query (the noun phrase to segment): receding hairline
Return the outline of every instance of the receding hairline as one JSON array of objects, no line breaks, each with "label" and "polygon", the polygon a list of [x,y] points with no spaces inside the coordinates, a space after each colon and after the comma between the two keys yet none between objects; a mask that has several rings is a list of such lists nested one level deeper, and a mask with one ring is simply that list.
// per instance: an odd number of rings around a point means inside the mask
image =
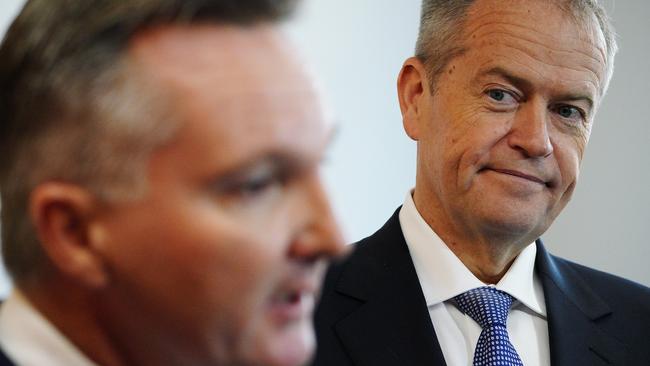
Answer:
[{"label": "receding hairline", "polygon": [[[451,5],[439,5],[441,1],[433,1],[423,0],[420,26],[415,54],[425,66],[431,91],[435,91],[435,86],[437,79],[453,59],[465,53],[467,49],[468,31],[467,27],[469,18],[476,10],[478,4],[483,4],[488,0],[469,0],[459,1]],[[604,9],[597,0],[584,2],[573,0],[553,0],[549,2],[545,0],[533,0],[538,3],[558,8],[568,18],[577,24],[583,34],[590,34],[590,38],[597,43],[603,42],[601,48],[594,44],[604,61],[605,68],[600,93],[604,96],[613,73],[614,59],[617,49],[616,36],[612,25]]]}]

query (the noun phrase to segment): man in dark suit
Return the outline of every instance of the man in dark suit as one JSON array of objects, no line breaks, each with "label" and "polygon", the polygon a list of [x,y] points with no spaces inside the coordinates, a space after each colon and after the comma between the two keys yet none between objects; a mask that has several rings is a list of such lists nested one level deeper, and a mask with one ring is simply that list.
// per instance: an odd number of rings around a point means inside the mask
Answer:
[{"label": "man in dark suit", "polygon": [[416,56],[405,61],[397,84],[405,132],[418,143],[416,188],[408,194],[404,204],[379,231],[358,243],[352,256],[330,269],[316,317],[318,347],[316,366],[551,365],[650,365],[650,288],[549,255],[539,238],[568,203],[577,181],[580,163],[596,113],[610,81],[616,47],[612,29],[602,8],[593,0],[507,0],[444,1],[424,0]]},{"label": "man in dark suit", "polygon": [[0,364],[57,366],[120,365],[305,365],[315,348],[312,320],[315,301],[329,258],[345,250],[317,172],[332,132],[307,73],[277,25],[293,11],[295,0],[30,0],[9,30],[0,49],[0,176],[3,258],[16,287],[0,308]]}]

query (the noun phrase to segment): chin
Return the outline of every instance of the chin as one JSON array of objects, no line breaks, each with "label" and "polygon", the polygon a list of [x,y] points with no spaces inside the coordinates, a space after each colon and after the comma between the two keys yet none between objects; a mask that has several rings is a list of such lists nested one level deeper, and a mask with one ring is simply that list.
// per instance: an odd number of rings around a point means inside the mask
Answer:
[{"label": "chin", "polygon": [[526,201],[509,199],[502,196],[495,198],[491,195],[486,194],[480,198],[475,200],[474,209],[470,217],[466,217],[470,223],[473,221],[477,223],[487,231],[499,236],[510,237],[522,237],[535,236],[534,234],[540,235],[544,232],[539,228],[546,228],[550,218],[547,205],[543,202]]},{"label": "chin", "polygon": [[515,212],[508,216],[505,212],[500,212],[499,215],[493,215],[484,219],[486,225],[496,236],[500,236],[505,240],[511,240],[514,238],[526,241],[526,245],[531,243],[539,237],[545,230],[546,225],[541,225],[541,221],[545,221],[531,215],[519,212]]},{"label": "chin", "polygon": [[315,351],[316,344],[314,331],[310,319],[285,325],[266,334],[259,339],[259,345],[255,351],[257,357],[253,357],[255,361],[248,364],[258,366],[301,366],[307,364],[311,359]]}]

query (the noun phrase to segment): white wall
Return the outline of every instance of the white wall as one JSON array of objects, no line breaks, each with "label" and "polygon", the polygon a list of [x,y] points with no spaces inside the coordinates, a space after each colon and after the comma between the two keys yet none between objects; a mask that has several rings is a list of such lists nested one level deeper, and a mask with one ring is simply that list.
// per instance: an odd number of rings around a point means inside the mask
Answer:
[{"label": "white wall", "polygon": [[416,146],[403,132],[397,99],[396,84],[397,75],[405,59],[413,54],[414,43],[417,33],[419,13],[419,0],[312,0],[306,2],[303,10],[291,30],[315,70],[340,126],[340,132],[326,168],[326,177],[330,183],[334,200],[349,240],[355,241],[370,234],[380,227],[403,201],[407,192],[414,184]]},{"label": "white wall", "polygon": [[[326,174],[337,210],[350,241],[357,240],[377,230],[402,201],[407,191],[414,183],[415,169],[415,145],[403,134],[395,87],[397,74],[404,59],[412,54],[417,30],[420,0],[307,0],[301,15],[289,28],[313,65],[341,127],[339,136],[326,167]],[[650,285],[650,245],[646,245],[650,232],[650,191],[647,187],[650,180],[650,96],[647,87],[650,83],[650,72],[647,66],[650,55],[650,25],[645,18],[650,12],[650,3],[645,0],[607,0],[606,4],[618,30],[621,47],[609,93],[598,116],[583,166],[581,180],[572,202],[545,236],[546,245],[556,254]],[[5,26],[23,0],[0,0],[0,33]]]},{"label": "white wall", "polygon": [[0,3],[0,34],[3,34],[13,18],[16,15],[23,3],[23,0],[3,0]]}]

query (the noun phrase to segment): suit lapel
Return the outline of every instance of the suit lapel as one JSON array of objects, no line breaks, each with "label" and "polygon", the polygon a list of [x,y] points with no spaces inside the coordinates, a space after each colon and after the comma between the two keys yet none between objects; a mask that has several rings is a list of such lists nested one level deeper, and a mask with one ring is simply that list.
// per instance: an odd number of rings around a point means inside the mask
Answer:
[{"label": "suit lapel", "polygon": [[0,348],[0,366],[14,366],[14,365],[8,358],[2,350]]},{"label": "suit lapel", "polygon": [[[397,211],[383,228],[357,246],[357,251],[344,270],[336,285],[336,292],[360,302],[355,310],[334,326],[337,335],[356,366],[445,365],[444,357],[440,348],[408,249],[399,224]],[[547,308],[551,362],[554,366],[595,365],[626,365],[627,351],[623,344],[600,330],[598,322],[612,314],[611,309],[591,288],[568,263],[550,255],[539,239],[537,246],[536,268],[543,285]]]},{"label": "suit lapel", "polygon": [[430,317],[408,249],[399,224],[398,210],[383,228],[356,247],[358,251],[342,275],[336,287],[339,293],[360,300],[360,306],[348,316],[335,325],[335,331],[354,362],[356,366],[435,365],[445,365],[444,358],[431,323]]},{"label": "suit lapel", "polygon": [[537,244],[538,252],[536,260],[536,268],[542,281],[547,307],[551,364],[555,366],[596,365],[626,365],[626,350],[624,345],[614,338],[602,332],[598,326],[598,321],[612,314],[609,307],[574,270],[569,264],[550,255],[539,240]]}]

